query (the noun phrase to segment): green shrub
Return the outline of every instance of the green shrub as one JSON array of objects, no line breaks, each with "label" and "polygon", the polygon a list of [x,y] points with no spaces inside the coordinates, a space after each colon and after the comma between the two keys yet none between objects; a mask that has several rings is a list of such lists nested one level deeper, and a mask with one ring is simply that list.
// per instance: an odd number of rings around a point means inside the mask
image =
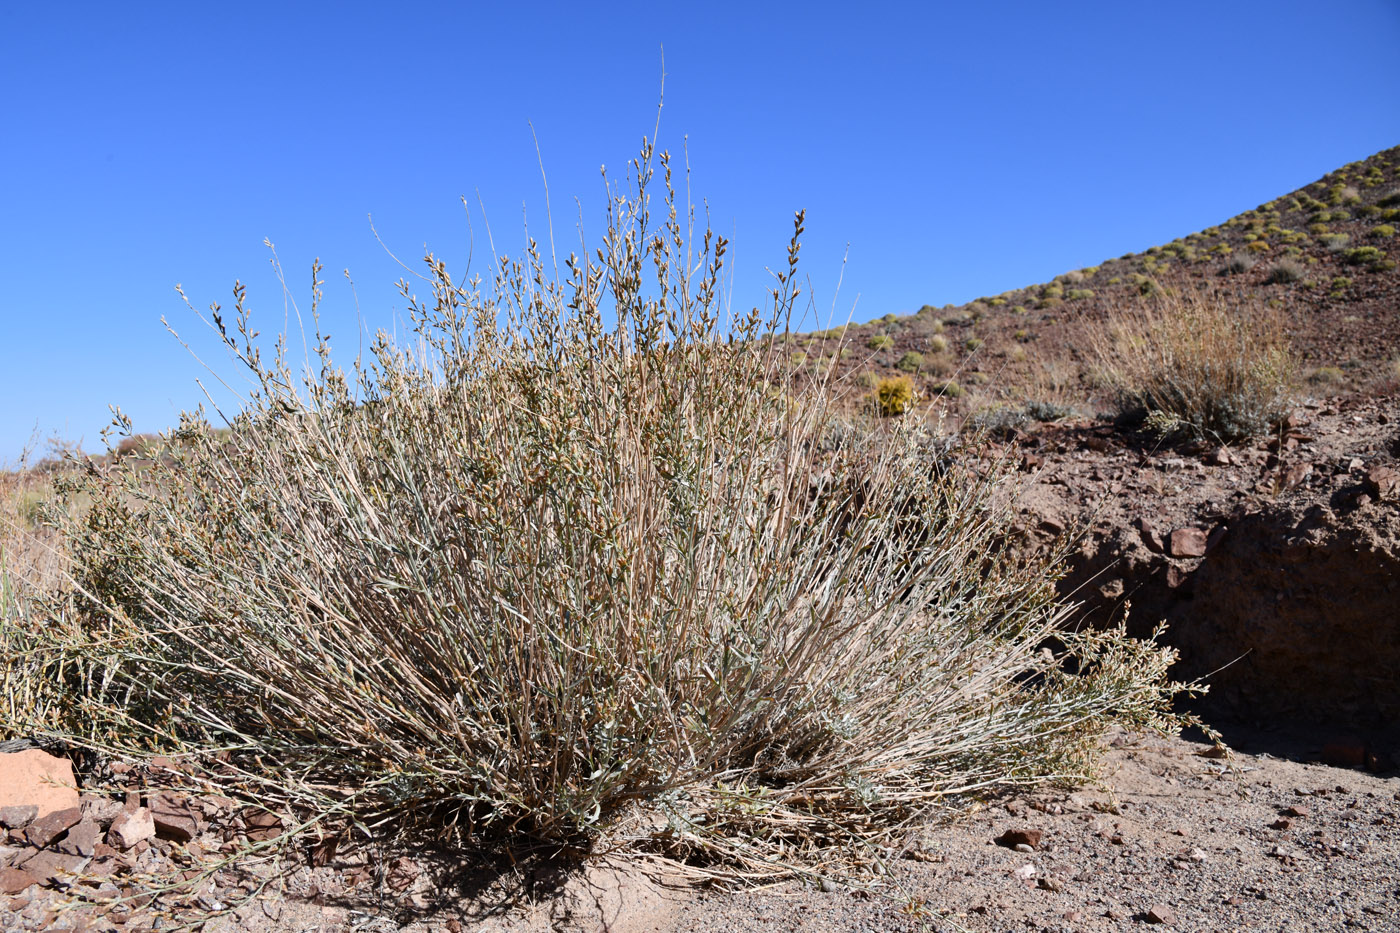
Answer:
[{"label": "green shrub", "polygon": [[1348,235],[1336,233],[1322,234],[1318,237],[1318,241],[1331,252],[1340,252],[1348,247],[1350,240]]},{"label": "green shrub", "polygon": [[907,375],[879,380],[876,389],[876,404],[880,413],[888,418],[905,414],[914,403],[914,389],[912,381]]},{"label": "green shrub", "polygon": [[867,343],[867,347],[872,350],[878,351],[882,351],[893,347],[894,342],[892,338],[886,335],[877,335],[871,337]]},{"label": "green shrub", "polygon": [[868,389],[875,389],[878,385],[880,381],[880,377],[872,371],[862,371],[856,379],[857,384],[863,388]]},{"label": "green shrub", "polygon": [[1346,250],[1343,254],[1343,260],[1349,265],[1377,265],[1385,259],[1385,253],[1376,247],[1366,246]]},{"label": "green shrub", "polygon": [[896,365],[898,369],[911,373],[916,373],[924,366],[924,359],[923,355],[917,352],[910,351],[905,353],[899,360]]},{"label": "green shrub", "polygon": [[965,390],[955,381],[951,380],[936,384],[933,388],[933,393],[937,396],[951,398],[960,398],[965,394]]},{"label": "green shrub", "polygon": [[968,337],[964,343],[965,349],[969,352],[976,351],[984,345],[984,341],[982,339],[975,337]]},{"label": "green shrub", "polygon": [[798,351],[793,353],[789,356],[790,363],[795,367],[801,367],[807,362],[808,356],[805,352]]},{"label": "green shrub", "polygon": [[1165,293],[1151,304],[1125,309],[1113,316],[1107,330],[1093,335],[1093,351],[1099,362],[1101,380],[1115,390],[1121,414],[1145,420],[1163,435],[1183,435],[1222,443],[1242,440],[1265,432],[1288,411],[1295,364],[1280,317],[1251,302],[1192,289]]},{"label": "green shrub", "polygon": [[946,351],[948,347],[948,342],[945,336],[935,334],[929,338],[929,348],[931,352],[937,353],[941,353]]},{"label": "green shrub", "polygon": [[1388,239],[1395,236],[1396,230],[1394,226],[1387,224],[1381,224],[1370,229],[1370,236],[1375,238]]},{"label": "green shrub", "polygon": [[1071,289],[1066,294],[1066,299],[1072,301],[1077,300],[1081,300],[1093,297],[1095,293],[1092,289]]},{"label": "green shrub", "polygon": [[[1115,632],[1059,634],[1054,651],[1041,651],[1067,616],[1048,568],[1007,551],[1015,503],[977,452],[937,445],[919,430],[852,430],[837,419],[823,385],[787,380],[768,339],[794,306],[801,214],[770,313],[733,322],[725,309],[722,237],[689,242],[685,223],[646,209],[650,179],[671,178],[666,157],[644,148],[631,195],[612,202],[609,228],[562,281],[534,248],[481,287],[452,280],[446,261],[428,259],[428,298],[408,302],[412,336],[401,345],[382,333],[347,373],[318,338],[316,364],[255,350],[241,285],[228,329],[217,309],[212,322],[254,386],[224,435],[192,412],[144,469],[75,471],[69,492],[91,507],[61,524],[81,589],[61,624],[47,616],[32,630],[10,608],[0,609],[1,697],[10,704],[25,684],[45,684],[104,747],[124,755],[174,754],[226,792],[389,843],[430,840],[520,857],[623,847],[776,874],[824,847],[861,843],[974,791],[1087,772],[1106,729],[1171,726],[1170,652]],[[36,726],[28,707],[9,704],[0,725],[9,736]],[[668,285],[695,261],[693,292]],[[653,267],[667,290],[655,294],[637,270]]]},{"label": "green shrub", "polygon": [[1023,305],[1015,305],[1010,310],[1012,314],[1023,315],[1029,312],[1027,310]]},{"label": "green shrub", "polygon": [[1262,252],[1267,251],[1271,248],[1268,242],[1261,240],[1246,243],[1246,249],[1252,252]]}]

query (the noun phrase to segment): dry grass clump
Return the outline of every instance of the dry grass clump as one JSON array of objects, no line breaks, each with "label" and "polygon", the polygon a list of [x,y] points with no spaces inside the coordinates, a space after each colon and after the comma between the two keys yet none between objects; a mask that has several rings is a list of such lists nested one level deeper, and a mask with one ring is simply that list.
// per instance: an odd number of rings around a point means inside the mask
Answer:
[{"label": "dry grass clump", "polygon": [[1280,318],[1252,299],[1187,287],[1180,291],[1163,290],[1153,302],[1117,309],[1106,328],[1089,334],[1101,371],[1100,379],[1114,391],[1121,412],[1133,420],[1143,420],[1160,434],[1233,442],[1263,433],[1287,413],[1295,381],[1296,363]]},{"label": "dry grass clump", "polygon": [[[242,286],[230,322],[215,307],[211,321],[256,388],[222,437],[198,413],[187,416],[143,473],[114,464],[76,477],[93,506],[69,523],[82,625],[54,636],[44,681],[100,746],[135,753],[157,748],[205,760],[256,788],[260,798],[361,833],[424,835],[520,854],[579,854],[604,841],[677,858],[713,855],[764,873],[783,872],[816,849],[876,837],[969,791],[1086,773],[1108,725],[1170,729],[1169,650],[1113,632],[1061,635],[1059,654],[1044,647],[1065,617],[1050,568],[1001,549],[1015,515],[997,489],[1007,473],[972,450],[946,450],[905,422],[836,432],[830,383],[794,376],[773,336],[793,313],[800,219],[768,313],[728,319],[719,283],[727,242],[707,231],[692,240],[693,213],[676,202],[667,157],[644,146],[633,189],[614,197],[599,250],[567,259],[562,280],[532,242],[523,261],[500,261],[491,284],[454,282],[441,260],[426,257],[429,300],[411,299],[412,349],[379,336],[362,367],[337,368],[326,339],[300,376],[280,343],[269,361],[254,346]],[[648,202],[656,165],[665,178],[663,196]],[[7,730],[36,728],[12,709]]]}]

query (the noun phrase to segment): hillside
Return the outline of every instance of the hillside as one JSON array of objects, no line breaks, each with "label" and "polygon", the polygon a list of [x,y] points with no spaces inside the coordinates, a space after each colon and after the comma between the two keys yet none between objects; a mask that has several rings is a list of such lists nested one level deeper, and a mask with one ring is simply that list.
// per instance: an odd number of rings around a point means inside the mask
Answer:
[{"label": "hillside", "polygon": [[1083,334],[1121,310],[1136,306],[1158,289],[1188,285],[1222,287],[1281,311],[1304,368],[1300,375],[1320,395],[1393,389],[1400,379],[1400,238],[1400,146],[1340,168],[1300,189],[1217,224],[1156,247],[1064,273],[1051,281],[987,296],[960,306],[926,307],[911,315],[889,314],[867,323],[790,337],[790,353],[813,374],[836,365],[840,376],[868,386],[876,379],[910,373],[922,396],[952,415],[966,414],[1002,401],[1056,401],[1083,405],[1093,397],[1092,369],[1085,356]]}]

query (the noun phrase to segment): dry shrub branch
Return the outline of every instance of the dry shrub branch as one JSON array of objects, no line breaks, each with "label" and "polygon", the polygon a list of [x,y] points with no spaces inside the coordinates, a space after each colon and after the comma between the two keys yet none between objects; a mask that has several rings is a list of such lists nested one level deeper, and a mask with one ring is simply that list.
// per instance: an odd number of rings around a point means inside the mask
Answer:
[{"label": "dry shrub branch", "polygon": [[241,285],[231,319],[214,307],[210,321],[258,387],[224,432],[191,413],[142,471],[94,467],[75,483],[93,506],[69,524],[82,628],[52,652],[85,659],[86,679],[53,679],[92,741],[132,755],[159,746],[257,779],[262,797],[313,813],[353,808],[360,828],[407,839],[429,835],[496,850],[580,853],[606,841],[682,859],[703,855],[771,874],[819,850],[891,830],[966,793],[1088,772],[1099,733],[1114,724],[1171,729],[1170,650],[1114,632],[1062,635],[1058,654],[1044,647],[1065,617],[1049,567],[1000,548],[1011,519],[1003,469],[974,450],[943,447],[908,423],[845,431],[834,421],[831,383],[793,378],[775,340],[794,310],[801,214],[767,312],[728,317],[720,285],[727,243],[707,230],[692,239],[694,212],[677,201],[667,156],[644,144],[595,253],[569,257],[561,280],[531,242],[523,260],[498,262],[490,283],[453,281],[441,260],[425,258],[429,298],[409,298],[415,332],[410,350],[380,335],[363,364],[342,370],[319,335],[310,372],[298,376],[282,341],[267,360],[259,352]]}]

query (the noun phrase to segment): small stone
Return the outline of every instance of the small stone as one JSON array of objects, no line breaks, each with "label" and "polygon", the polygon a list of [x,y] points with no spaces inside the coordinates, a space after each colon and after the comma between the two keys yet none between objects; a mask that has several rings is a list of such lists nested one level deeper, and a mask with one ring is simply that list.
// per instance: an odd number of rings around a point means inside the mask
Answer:
[{"label": "small stone", "polygon": [[19,894],[32,885],[40,883],[35,877],[27,872],[17,868],[8,867],[0,870],[0,893],[11,896]]},{"label": "small stone", "polygon": [[1153,924],[1176,925],[1176,918],[1174,913],[1168,906],[1158,904],[1149,908],[1146,915],[1147,922]]},{"label": "small stone", "polygon": [[1052,892],[1060,892],[1063,887],[1062,882],[1058,879],[1051,876],[1045,876],[1038,879],[1037,884],[1038,888]]},{"label": "small stone", "polygon": [[249,808],[242,811],[241,816],[244,823],[247,828],[246,833],[248,839],[254,842],[267,841],[275,838],[283,832],[283,822],[276,815],[265,810]]},{"label": "small stone", "polygon": [[22,829],[34,820],[38,815],[38,806],[33,804],[19,805],[0,808],[0,826],[13,830]]},{"label": "small stone", "polygon": [[1033,847],[1028,844],[1023,843],[1019,843],[1014,846],[1014,850],[1026,854],[1030,854],[1035,851]]},{"label": "small stone", "polygon": [[1206,533],[1200,529],[1191,527],[1175,529],[1171,534],[1169,540],[1169,548],[1171,556],[1179,558],[1194,558],[1204,556],[1206,551],[1207,539]]},{"label": "small stone", "polygon": [[1291,821],[1284,818],[1280,818],[1269,824],[1269,828],[1276,830],[1288,830],[1292,825]]},{"label": "small stone", "polygon": [[1292,805],[1280,811],[1284,817],[1304,818],[1309,817],[1311,813],[1310,809],[1306,807],[1297,805]]},{"label": "small stone", "polygon": [[820,882],[820,890],[824,893],[835,893],[838,889],[837,884],[832,880],[828,878],[822,878]]},{"label": "small stone", "polygon": [[1313,474],[1313,465],[1309,463],[1298,463],[1290,467],[1285,471],[1282,482],[1282,488],[1289,491],[1305,482]]},{"label": "small stone", "polygon": [[1075,910],[1071,910],[1066,912],[1062,915],[1064,920],[1070,923],[1076,923],[1080,921],[1083,916],[1081,912]]},{"label": "small stone", "polygon": [[88,857],[95,855],[95,847],[102,839],[102,830],[99,824],[89,817],[85,817],[74,826],[70,828],[65,836],[57,844],[58,851],[70,855],[78,855]]},{"label": "small stone", "polygon": [[1233,458],[1228,449],[1223,446],[1219,446],[1209,456],[1207,460],[1208,463],[1219,466],[1228,466],[1233,462]]},{"label": "small stone", "polygon": [[1202,863],[1208,860],[1208,854],[1202,849],[1198,847],[1194,847],[1188,852],[1188,857],[1192,862]]},{"label": "small stone", "polygon": [[1395,498],[1400,490],[1400,471],[1393,468],[1378,465],[1374,465],[1366,472],[1365,483],[1367,492],[1374,498],[1379,501]]},{"label": "small stone", "polygon": [[157,794],[151,800],[149,810],[153,820],[156,835],[160,838],[182,843],[190,842],[198,833],[198,822],[183,801],[167,794]]},{"label": "small stone", "polygon": [[1160,553],[1164,550],[1162,540],[1151,522],[1144,517],[1139,517],[1135,523],[1143,544],[1154,553]]},{"label": "small stone", "polygon": [[1018,879],[1025,881],[1029,881],[1035,878],[1037,871],[1034,865],[1030,864],[1026,864],[1016,868],[1012,871],[1012,875]]},{"label": "small stone", "polygon": [[75,806],[65,809],[51,812],[38,818],[27,827],[25,831],[28,842],[38,848],[44,848],[81,820],[82,816],[81,809]]},{"label": "small stone", "polygon": [[82,807],[85,817],[90,818],[101,826],[106,827],[124,810],[122,802],[110,797],[83,797]]},{"label": "small stone", "polygon": [[0,808],[35,804],[38,810],[37,817],[79,806],[79,798],[70,760],[53,756],[39,749],[28,749],[20,752],[0,754]]},{"label": "small stone", "polygon": [[1033,850],[1039,847],[1042,836],[1042,831],[1036,829],[1025,828],[1021,829],[1011,829],[1006,831],[993,841],[998,845],[1014,849],[1024,845]]},{"label": "small stone", "polygon": [[155,826],[151,812],[145,807],[137,809],[134,813],[125,813],[115,819],[110,827],[108,839],[117,849],[125,850],[133,848],[139,843],[155,836]]}]

